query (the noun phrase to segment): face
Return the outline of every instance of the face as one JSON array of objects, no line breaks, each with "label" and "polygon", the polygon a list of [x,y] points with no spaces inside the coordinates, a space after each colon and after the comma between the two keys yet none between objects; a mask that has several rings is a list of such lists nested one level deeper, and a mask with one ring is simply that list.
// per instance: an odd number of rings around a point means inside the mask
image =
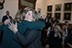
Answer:
[{"label": "face", "polygon": [[63,24],[62,29],[65,29],[67,27],[64,25]]},{"label": "face", "polygon": [[58,32],[58,29],[56,28],[53,29],[55,30],[53,31]]},{"label": "face", "polygon": [[6,13],[8,16],[10,14],[8,10]]},{"label": "face", "polygon": [[70,24],[67,22],[66,25],[67,26]]},{"label": "face", "polygon": [[32,12],[33,11],[28,11],[26,15],[25,13],[25,20],[29,21],[33,21]]}]

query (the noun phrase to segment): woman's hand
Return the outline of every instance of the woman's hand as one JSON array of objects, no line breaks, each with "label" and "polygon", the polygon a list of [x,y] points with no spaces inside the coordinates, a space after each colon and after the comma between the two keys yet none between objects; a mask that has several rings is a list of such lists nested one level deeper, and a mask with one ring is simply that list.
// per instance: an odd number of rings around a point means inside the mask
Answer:
[{"label": "woman's hand", "polygon": [[59,38],[61,38],[61,34],[59,32],[58,34]]},{"label": "woman's hand", "polygon": [[45,47],[45,48],[49,48],[49,47],[48,43]]},{"label": "woman's hand", "polygon": [[9,27],[8,28],[12,31],[13,31],[14,34],[16,34],[18,30],[17,27],[17,21],[14,25],[14,23],[9,24]]}]

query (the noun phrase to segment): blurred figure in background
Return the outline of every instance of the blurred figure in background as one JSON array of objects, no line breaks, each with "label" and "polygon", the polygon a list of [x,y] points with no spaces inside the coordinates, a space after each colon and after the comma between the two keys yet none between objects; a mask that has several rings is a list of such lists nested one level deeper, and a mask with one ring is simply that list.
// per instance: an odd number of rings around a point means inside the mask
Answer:
[{"label": "blurred figure in background", "polygon": [[59,26],[55,26],[54,29],[54,31],[51,31],[48,38],[48,40],[47,44],[48,42],[47,46],[49,46],[51,48],[62,48],[61,43],[62,43],[62,39],[61,28]]},{"label": "blurred figure in background", "polygon": [[43,21],[42,15],[41,18],[38,20]]},{"label": "blurred figure in background", "polygon": [[2,22],[3,22],[7,19],[12,19],[11,15],[10,17],[10,12],[8,11],[6,11],[6,15],[4,17],[3,15]]}]

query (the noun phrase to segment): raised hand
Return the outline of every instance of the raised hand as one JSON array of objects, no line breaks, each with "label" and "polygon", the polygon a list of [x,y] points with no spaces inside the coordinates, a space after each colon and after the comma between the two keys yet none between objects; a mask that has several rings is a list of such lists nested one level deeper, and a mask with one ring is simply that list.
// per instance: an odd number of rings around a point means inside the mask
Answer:
[{"label": "raised hand", "polygon": [[18,30],[17,27],[17,21],[14,25],[14,23],[9,24],[9,27],[8,27],[12,32],[13,30],[13,32],[15,35]]}]

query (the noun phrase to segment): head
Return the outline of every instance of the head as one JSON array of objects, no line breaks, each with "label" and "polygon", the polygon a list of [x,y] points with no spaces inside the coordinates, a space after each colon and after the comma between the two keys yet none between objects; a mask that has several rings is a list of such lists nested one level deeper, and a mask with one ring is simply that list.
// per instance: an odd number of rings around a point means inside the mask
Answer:
[{"label": "head", "polygon": [[61,28],[59,26],[55,26],[54,29],[55,32],[62,32]]},{"label": "head", "polygon": [[[22,15],[24,18],[24,20],[31,21],[37,21],[40,17],[40,16],[34,9],[27,7],[25,8],[23,8],[19,10],[16,16],[16,17],[19,16],[21,17]],[[19,15],[18,16],[18,14],[19,14]]]},{"label": "head", "polygon": [[25,19],[25,20],[32,21],[36,21],[41,17],[39,15],[34,9],[26,7],[28,8],[24,10],[25,14],[24,13]]},{"label": "head", "polygon": [[64,23],[62,26],[63,31],[64,30],[66,29],[66,25]]},{"label": "head", "polygon": [[69,24],[69,22],[67,21],[65,21],[65,25],[68,26]]},{"label": "head", "polygon": [[41,17],[42,19],[42,16]]},{"label": "head", "polygon": [[9,17],[10,13],[9,11],[8,11],[6,11],[6,15],[8,15]]}]

